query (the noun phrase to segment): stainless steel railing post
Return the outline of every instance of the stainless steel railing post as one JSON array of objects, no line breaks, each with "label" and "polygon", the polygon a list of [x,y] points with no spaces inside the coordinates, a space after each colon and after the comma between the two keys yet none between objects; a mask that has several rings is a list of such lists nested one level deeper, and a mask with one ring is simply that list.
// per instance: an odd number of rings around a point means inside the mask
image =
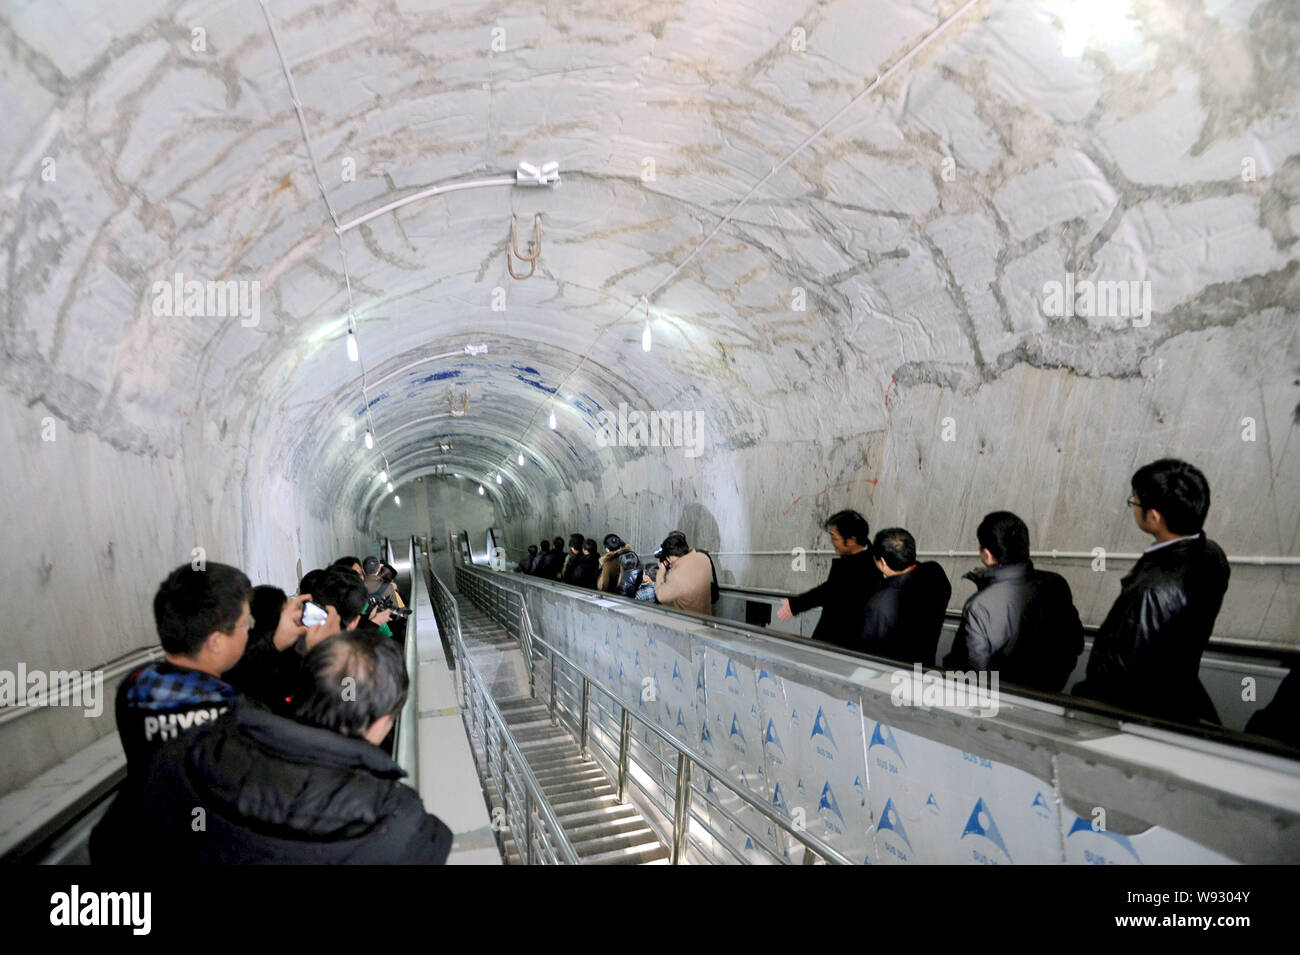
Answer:
[{"label": "stainless steel railing post", "polygon": [[678,751],[677,773],[673,830],[673,841],[671,855],[671,865],[680,864],[685,848],[689,831],[689,811],[691,762],[686,753]]},{"label": "stainless steel railing post", "polygon": [[557,725],[558,721],[555,707],[556,699],[556,660],[554,651],[552,651],[550,658],[550,701],[549,706],[552,725]]},{"label": "stainless steel railing post", "polygon": [[620,803],[625,801],[626,786],[629,756],[629,741],[631,716],[626,706],[621,708],[618,776],[618,798]]},{"label": "stainless steel railing post", "polygon": [[588,709],[589,697],[589,681],[584,675],[582,685],[580,727],[580,750],[583,756],[587,755],[589,725]]},{"label": "stainless steel railing post", "polygon": [[526,815],[525,836],[527,848],[524,857],[527,865],[534,865],[534,831],[533,806],[531,794],[526,791],[525,800]]}]

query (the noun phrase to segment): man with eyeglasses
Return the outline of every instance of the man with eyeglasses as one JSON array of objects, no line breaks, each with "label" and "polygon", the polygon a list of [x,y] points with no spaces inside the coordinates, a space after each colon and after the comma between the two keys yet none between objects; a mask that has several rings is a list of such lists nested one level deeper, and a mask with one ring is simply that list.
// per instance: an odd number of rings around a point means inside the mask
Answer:
[{"label": "man with eyeglasses", "polygon": [[1224,551],[1206,536],[1202,528],[1210,505],[1210,489],[1202,471],[1178,459],[1161,459],[1139,469],[1131,478],[1132,496],[1127,499],[1137,526],[1155,540],[1121,582],[1121,592],[1099,630],[1089,658],[1085,679],[1075,687],[1074,693],[1147,715],[1188,723],[1219,723],[1217,712],[1199,677],[1199,665],[1228,585],[1230,571]]}]

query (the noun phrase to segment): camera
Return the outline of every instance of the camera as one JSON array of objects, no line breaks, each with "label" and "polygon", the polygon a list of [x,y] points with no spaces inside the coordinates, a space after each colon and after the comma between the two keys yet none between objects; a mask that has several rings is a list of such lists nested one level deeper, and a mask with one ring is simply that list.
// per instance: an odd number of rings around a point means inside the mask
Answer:
[{"label": "camera", "polygon": [[404,620],[409,616],[411,611],[407,609],[393,607],[387,608],[388,609],[393,620]]}]

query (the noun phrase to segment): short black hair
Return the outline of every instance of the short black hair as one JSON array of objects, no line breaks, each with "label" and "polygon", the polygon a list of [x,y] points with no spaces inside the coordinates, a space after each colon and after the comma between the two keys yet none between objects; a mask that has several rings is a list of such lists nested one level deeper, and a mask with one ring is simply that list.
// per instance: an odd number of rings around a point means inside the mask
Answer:
[{"label": "short black hair", "polygon": [[1192,534],[1201,530],[1210,506],[1210,488],[1204,474],[1194,466],[1178,459],[1166,458],[1148,464],[1138,469],[1131,478],[1131,487],[1143,510],[1156,510],[1162,515],[1168,530],[1176,534]]},{"label": "short black hair", "polygon": [[551,548],[551,541],[544,539],[540,543],[540,548],[542,552],[549,552]]},{"label": "short black hair", "polygon": [[230,633],[238,623],[251,596],[252,586],[248,577],[236,567],[208,561],[203,570],[195,570],[191,564],[184,564],[173,571],[162,583],[154,598],[154,614],[160,641],[165,652],[190,658],[198,653],[207,637],[214,632]]},{"label": "short black hair", "polygon": [[594,555],[597,549],[597,542],[593,539],[586,539],[583,547],[584,551],[592,553]]},{"label": "short black hair", "polygon": [[569,547],[580,552],[583,548],[586,539],[584,535],[580,533],[572,533],[569,538]]},{"label": "short black hair", "polygon": [[338,559],[331,564],[328,569],[345,572],[356,576],[357,570],[361,566],[361,562],[358,558],[350,556],[346,556]]},{"label": "short black hair", "polygon": [[688,553],[691,549],[686,537],[679,531],[674,531],[665,538],[661,546],[663,556],[682,556]]},{"label": "short black hair", "polygon": [[538,545],[530,544],[527,549],[530,555],[536,554],[538,551]]},{"label": "short black hair", "polygon": [[385,716],[398,713],[405,701],[409,686],[409,679],[396,644],[372,631],[347,631],[324,640],[309,652],[303,662],[294,715],[296,721],[354,737],[361,736],[367,728]]},{"label": "short black hair", "polygon": [[314,602],[322,607],[333,606],[340,616],[341,626],[345,629],[363,612],[367,597],[363,583],[351,572],[331,568],[326,570],[314,584],[314,588],[311,592]]},{"label": "short black hair", "polygon": [[553,537],[552,543],[555,550],[562,551],[565,549],[564,539],[560,536]]},{"label": "short black hair", "polygon": [[322,568],[317,568],[307,572],[299,582],[297,592],[299,594],[314,594],[313,588],[320,579],[327,571]]},{"label": "short black hair", "polygon": [[846,540],[853,538],[859,546],[869,547],[871,541],[869,524],[861,514],[853,510],[842,510],[832,515],[825,523],[825,529],[829,531],[834,528],[842,539]]},{"label": "short black hair", "polygon": [[883,560],[889,568],[895,571],[904,571],[916,562],[916,547],[913,535],[905,529],[897,527],[882,529],[876,534],[872,548],[875,557]]},{"label": "short black hair", "polygon": [[617,535],[612,533],[606,535],[603,540],[603,545],[607,551],[615,551],[620,549],[625,546],[625,542]]},{"label": "short black hair", "polygon": [[382,563],[378,557],[372,555],[366,557],[362,563],[363,572],[368,575],[373,575],[377,573],[382,565]]},{"label": "short black hair", "polygon": [[977,537],[980,547],[989,551],[998,564],[1007,565],[1027,562],[1030,558],[1029,531],[1024,521],[1014,513],[1007,511],[999,511],[986,514],[977,529]]},{"label": "short black hair", "polygon": [[249,633],[249,645],[251,646],[271,637],[278,627],[280,615],[283,610],[287,595],[280,588],[270,585],[259,585],[252,589],[250,599],[250,612],[255,622]]}]

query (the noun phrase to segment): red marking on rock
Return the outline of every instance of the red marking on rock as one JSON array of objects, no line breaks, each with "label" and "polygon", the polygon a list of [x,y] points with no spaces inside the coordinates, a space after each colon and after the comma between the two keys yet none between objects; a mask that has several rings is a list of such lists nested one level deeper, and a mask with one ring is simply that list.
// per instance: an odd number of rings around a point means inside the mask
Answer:
[{"label": "red marking on rock", "polygon": [[[878,478],[857,480],[836,484],[828,485],[812,496],[819,497],[833,489],[850,486],[857,484],[867,484],[878,485]],[[788,514],[800,501],[804,499],[805,495],[800,495],[782,512],[783,516]]]},{"label": "red marking on rock", "polygon": [[896,381],[896,377],[891,377],[891,381],[886,390],[884,396],[884,404],[887,409],[889,407],[890,393]]}]

